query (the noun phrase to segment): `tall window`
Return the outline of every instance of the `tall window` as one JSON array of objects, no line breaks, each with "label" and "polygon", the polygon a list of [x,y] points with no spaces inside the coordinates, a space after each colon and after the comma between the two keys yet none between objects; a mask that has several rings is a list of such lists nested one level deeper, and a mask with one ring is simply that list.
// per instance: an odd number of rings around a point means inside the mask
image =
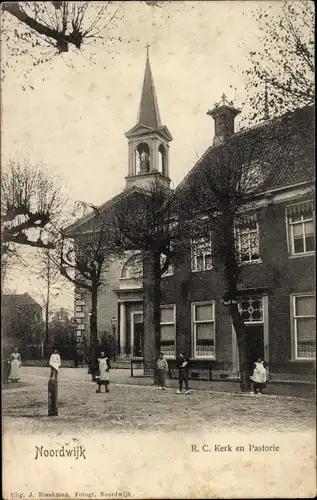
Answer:
[{"label": "tall window", "polygon": [[161,175],[167,176],[167,159],[166,150],[163,144],[160,144],[159,149],[159,171],[163,174]]},{"label": "tall window", "polygon": [[211,238],[210,236],[191,241],[191,267],[192,271],[203,271],[212,269],[212,255]]},{"label": "tall window", "polygon": [[147,143],[139,143],[137,147],[135,152],[136,156],[136,170],[142,173],[148,173],[150,170],[150,151],[149,147]]},{"label": "tall window", "polygon": [[301,295],[292,295],[292,305],[293,325],[295,349],[295,359],[316,359],[316,327],[315,304],[315,296],[312,294],[305,294]]},{"label": "tall window", "polygon": [[161,328],[161,350],[166,356],[173,357],[175,356],[175,349],[176,327],[176,322],[175,305],[165,305],[161,307],[161,320],[160,324]]},{"label": "tall window", "polygon": [[193,332],[193,351],[194,357],[206,357],[215,358],[215,302],[204,302],[202,303],[194,303],[192,306]]},{"label": "tall window", "polygon": [[249,262],[260,261],[259,236],[259,230],[256,215],[253,215],[242,220],[237,223],[236,228],[236,243],[238,255],[240,262],[248,263]]},{"label": "tall window", "polygon": [[314,252],[315,248],[314,220],[313,203],[310,201],[286,207],[286,212],[288,236],[289,250],[290,255],[302,255]]}]

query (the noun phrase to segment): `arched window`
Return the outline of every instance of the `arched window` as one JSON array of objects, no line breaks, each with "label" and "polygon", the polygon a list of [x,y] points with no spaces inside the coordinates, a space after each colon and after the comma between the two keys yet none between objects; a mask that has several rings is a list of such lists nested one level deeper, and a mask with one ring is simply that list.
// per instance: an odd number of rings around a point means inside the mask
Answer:
[{"label": "arched window", "polygon": [[159,171],[163,174],[161,175],[167,176],[167,158],[166,149],[162,143],[159,147]]},{"label": "arched window", "polygon": [[145,173],[148,173],[150,170],[150,151],[149,147],[147,143],[139,143],[136,149],[136,165],[137,171]]},{"label": "arched window", "polygon": [[136,254],[138,255],[134,255],[127,260],[124,264],[121,273],[121,278],[132,279],[137,279],[142,278],[143,274],[143,266],[142,255],[140,254]]}]

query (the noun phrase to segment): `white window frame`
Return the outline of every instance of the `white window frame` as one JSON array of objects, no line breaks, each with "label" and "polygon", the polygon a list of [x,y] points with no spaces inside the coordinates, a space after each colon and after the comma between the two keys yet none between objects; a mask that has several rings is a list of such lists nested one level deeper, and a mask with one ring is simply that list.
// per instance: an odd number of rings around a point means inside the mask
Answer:
[{"label": "white window frame", "polygon": [[[163,304],[165,305],[161,305],[161,310],[164,309],[173,309],[173,322],[161,322],[160,320],[160,328],[163,324],[163,326],[167,325],[169,326],[173,325],[174,327],[174,354],[172,355],[165,355],[165,358],[168,359],[174,359],[176,355],[176,305],[174,304]],[[160,342],[162,342],[162,339],[160,339]]]},{"label": "white window frame", "polygon": [[[256,220],[256,229],[251,229],[247,227],[247,220],[245,225],[235,224],[235,235],[236,247],[238,252],[238,256],[239,264],[242,265],[247,264],[247,265],[255,263],[261,263],[262,261],[260,254],[260,236],[258,220],[255,214]],[[249,252],[249,260],[247,261],[241,259],[242,252],[241,239],[241,232],[248,234]],[[251,259],[252,254],[251,253],[251,233],[256,233],[258,239],[259,259]],[[250,224],[254,222],[250,218]],[[243,230],[242,227],[240,227],[243,226]]]},{"label": "white window frame", "polygon": [[[203,301],[201,302],[192,302],[192,309],[191,313],[192,323],[192,357],[195,359],[211,359],[216,360],[216,320],[215,301]],[[200,323],[214,323],[214,355],[205,355],[201,356],[196,354],[196,325]],[[213,320],[196,321],[196,306],[201,306],[204,305],[211,305],[213,309]]]},{"label": "white window frame", "polygon": [[297,335],[297,319],[304,318],[315,318],[316,320],[316,315],[296,316],[296,299],[299,297],[312,297],[315,301],[316,299],[315,293],[312,292],[300,293],[291,294],[290,298],[291,298],[291,327],[293,342],[293,357],[295,361],[312,361],[312,362],[316,360],[316,356],[314,357],[301,357],[297,355],[298,350]]},{"label": "white window frame", "polygon": [[[213,269],[213,254],[212,249],[211,232],[208,237],[204,237],[191,240],[191,272],[197,272],[208,271]],[[209,246],[208,251],[197,252],[195,249],[196,246],[202,245],[205,243]],[[203,265],[201,269],[198,269],[197,262],[197,257],[203,256]],[[211,256],[211,265],[209,266],[206,265],[206,256]]]},{"label": "white window frame", "polygon": [[[290,222],[291,216],[287,212],[288,208],[298,205],[301,205],[305,203],[312,203],[312,200],[303,201],[298,203],[293,203],[285,207],[285,217],[286,225],[287,243],[288,253],[290,258],[308,256],[314,255],[316,250],[309,251],[305,251],[306,242],[305,237],[305,222],[313,222],[314,226],[315,216],[315,212],[312,207],[312,217],[308,219],[304,219],[304,214],[301,215],[301,221],[293,222],[295,223]],[[303,228],[303,236],[304,252],[295,253],[294,248],[294,225],[298,224],[302,224]],[[315,233],[314,236],[315,239]]]}]

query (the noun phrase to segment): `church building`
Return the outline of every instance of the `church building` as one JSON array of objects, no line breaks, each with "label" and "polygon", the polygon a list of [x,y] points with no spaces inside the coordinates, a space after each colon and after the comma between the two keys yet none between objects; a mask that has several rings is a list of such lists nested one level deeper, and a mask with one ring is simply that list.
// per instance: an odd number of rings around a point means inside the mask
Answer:
[{"label": "church building", "polygon": [[[246,325],[251,357],[260,355],[266,360],[271,378],[277,380],[313,380],[316,356],[315,325],[315,212],[313,200],[314,172],[314,105],[306,106],[278,118],[267,119],[258,125],[235,133],[235,118],[239,111],[223,96],[222,101],[209,112],[215,123],[215,135],[213,143],[175,190],[175,194],[181,196],[183,188],[202,168],[210,168],[217,157],[217,147],[228,140],[242,152],[248,134],[259,135],[260,144],[258,161],[254,165],[262,184],[260,194],[257,199],[258,207],[246,226],[237,230],[237,243],[242,248],[241,299],[238,306]],[[212,241],[207,242],[193,241],[190,249],[178,257],[162,278],[161,327],[161,349],[172,364],[178,352],[183,352],[192,360],[190,377],[203,377],[212,368],[215,378],[237,378],[239,362],[236,336],[222,299],[225,289],[219,263],[213,253]],[[124,197],[143,190],[146,184],[158,179],[167,189],[170,185],[169,149],[172,137],[167,127],[162,125],[149,58],[147,55],[137,123],[125,135],[128,140],[128,164],[125,190],[98,207],[100,213],[105,212]],[[128,362],[132,357],[142,357],[144,342],[142,279],[142,260],[139,252],[131,253],[124,258],[113,262],[107,271],[107,282],[98,300],[98,331],[115,332],[117,360]],[[90,301],[83,291],[77,289],[75,295],[75,312],[78,343],[89,334]],[[89,213],[68,228],[68,233],[73,236],[92,227],[95,213]],[[273,147],[272,137],[286,137],[282,147]],[[284,147],[290,152],[287,163],[283,158]]]}]

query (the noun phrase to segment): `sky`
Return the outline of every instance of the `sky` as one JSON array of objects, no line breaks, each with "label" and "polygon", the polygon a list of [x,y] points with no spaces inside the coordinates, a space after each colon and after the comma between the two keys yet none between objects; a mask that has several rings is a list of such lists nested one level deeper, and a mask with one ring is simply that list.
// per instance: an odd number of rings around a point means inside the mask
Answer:
[{"label": "sky", "polygon": [[[118,23],[117,32],[131,43],[117,43],[114,53],[101,45],[94,50],[92,63],[81,53],[54,56],[50,62],[33,68],[28,56],[21,65],[8,69],[2,87],[2,165],[12,156],[25,156],[35,163],[42,161],[50,173],[62,178],[71,203],[79,200],[99,205],[124,189],[128,166],[128,145],[124,133],[136,124],[146,58],[146,44],[150,44],[149,53],[162,123],[168,127],[173,137],[170,149],[170,176],[175,187],[212,143],[214,132],[213,119],[205,114],[224,93],[240,108],[245,95],[245,81],[240,71],[246,67],[248,51],[259,48],[258,30],[251,12],[259,6],[264,9],[273,2],[237,1],[224,1],[166,2],[162,8],[154,8],[137,1],[119,5],[123,17]],[[8,287],[16,293],[28,292],[37,300],[39,282],[32,279],[32,272],[27,272],[22,279],[23,271],[12,269]],[[72,291],[70,287],[56,298],[55,305],[73,309]],[[283,3],[275,0],[274,7],[278,10]],[[27,250],[26,255],[32,258],[32,252]],[[241,118],[245,114],[242,108]]]}]

